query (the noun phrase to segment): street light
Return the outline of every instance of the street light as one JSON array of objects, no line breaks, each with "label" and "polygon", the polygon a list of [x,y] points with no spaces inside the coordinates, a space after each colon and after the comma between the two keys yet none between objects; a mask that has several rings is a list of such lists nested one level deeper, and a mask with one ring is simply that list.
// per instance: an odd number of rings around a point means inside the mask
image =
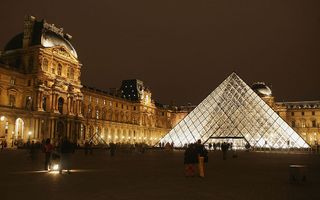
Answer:
[{"label": "street light", "polygon": [[32,134],[32,132],[30,130],[28,133],[28,137],[29,141]]}]

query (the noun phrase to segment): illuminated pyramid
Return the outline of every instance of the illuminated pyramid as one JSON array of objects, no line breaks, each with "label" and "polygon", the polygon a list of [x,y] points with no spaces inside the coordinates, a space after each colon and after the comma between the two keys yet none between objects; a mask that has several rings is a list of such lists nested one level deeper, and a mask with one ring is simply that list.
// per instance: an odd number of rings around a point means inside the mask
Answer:
[{"label": "illuminated pyramid", "polygon": [[181,147],[187,144],[196,142],[199,138],[203,143],[222,142],[233,142],[234,146],[241,147],[248,143],[254,147],[283,148],[308,148],[309,146],[299,135],[244,82],[236,73],[233,73],[228,77],[210,94],[191,112],[181,121],[167,134],[159,141],[165,143],[174,143],[174,147]]}]

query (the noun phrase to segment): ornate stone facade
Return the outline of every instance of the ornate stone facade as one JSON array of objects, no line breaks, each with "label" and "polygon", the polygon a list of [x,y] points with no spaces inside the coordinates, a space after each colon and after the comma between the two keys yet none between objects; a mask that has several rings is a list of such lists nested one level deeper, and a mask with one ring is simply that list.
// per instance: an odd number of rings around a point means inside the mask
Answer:
[{"label": "ornate stone facade", "polygon": [[180,111],[167,107],[156,106],[151,97],[151,92],[147,89],[140,99],[130,100],[88,87],[83,87],[80,80],[81,66],[76,53],[70,42],[71,36],[63,33],[63,29],[57,27],[44,21],[37,21],[33,16],[27,16],[24,23],[24,31],[12,39],[1,54],[0,73],[0,138],[7,141],[10,146],[14,147],[30,140],[40,141],[46,138],[50,138],[55,141],[64,136],[82,145],[85,141],[91,141],[95,143],[122,142],[131,143],[144,142],[148,144],[154,144],[179,120],[186,115],[187,111]]}]

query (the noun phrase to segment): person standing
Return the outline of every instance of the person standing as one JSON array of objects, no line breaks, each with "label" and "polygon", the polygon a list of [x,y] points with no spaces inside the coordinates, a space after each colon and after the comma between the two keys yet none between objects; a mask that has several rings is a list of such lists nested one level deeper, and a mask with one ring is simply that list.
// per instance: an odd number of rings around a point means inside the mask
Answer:
[{"label": "person standing", "polygon": [[195,166],[197,163],[198,158],[196,157],[198,156],[196,150],[195,151],[195,146],[194,144],[190,144],[185,151],[184,156],[185,172],[185,176],[188,177],[194,177],[195,175]]},{"label": "person standing", "polygon": [[51,154],[53,150],[53,146],[50,142],[50,141],[49,137],[45,142],[45,144],[43,150],[45,154],[45,158],[44,169],[47,170],[48,170],[50,164]]},{"label": "person standing", "polygon": [[198,140],[195,148],[197,154],[198,160],[198,165],[199,177],[203,178],[204,176],[204,156],[205,158],[204,152],[205,154],[204,149],[204,145],[201,144],[201,140]]},{"label": "person standing", "polygon": [[64,138],[61,143],[60,149],[61,157],[61,166],[59,171],[61,174],[63,169],[67,170],[68,174],[70,174],[70,160],[71,154],[73,150],[72,148],[73,146],[71,142],[69,142],[67,138]]},{"label": "person standing", "polygon": [[222,154],[223,156],[223,160],[226,160],[227,157],[227,153],[229,146],[226,142],[223,142],[221,145]]}]

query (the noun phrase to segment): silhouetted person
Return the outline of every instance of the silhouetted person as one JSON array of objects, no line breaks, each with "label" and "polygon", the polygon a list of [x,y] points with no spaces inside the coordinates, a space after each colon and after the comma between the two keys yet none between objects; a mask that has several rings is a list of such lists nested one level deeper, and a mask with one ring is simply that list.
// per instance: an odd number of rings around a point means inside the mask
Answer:
[{"label": "silhouetted person", "polygon": [[84,146],[85,154],[86,156],[88,154],[89,148],[89,143],[86,141]]},{"label": "silhouetted person", "polygon": [[89,144],[89,151],[92,156],[93,153],[93,144],[92,140]]},{"label": "silhouetted person", "polygon": [[60,150],[61,156],[61,160],[60,173],[62,173],[62,170],[65,169],[70,175],[70,159],[72,158],[70,158],[73,151],[73,144],[66,138],[64,138],[61,143]]},{"label": "silhouetted person", "polygon": [[47,139],[45,142],[45,144],[43,150],[45,154],[45,158],[44,169],[47,170],[48,170],[49,164],[50,166],[50,162],[51,154],[53,150],[53,146],[50,142],[50,139]]},{"label": "silhouetted person", "polygon": [[199,174],[200,177],[204,177],[204,164],[205,150],[204,145],[201,144],[201,140],[198,140],[196,145],[195,148],[198,158],[198,162]]},{"label": "silhouetted person", "polygon": [[110,143],[110,154],[112,158],[115,154],[116,149],[116,145],[114,143]]},{"label": "silhouetted person", "polygon": [[223,160],[226,160],[227,157],[227,153],[229,146],[226,142],[223,142],[221,145],[221,149],[223,156]]},{"label": "silhouetted person", "polygon": [[34,160],[35,158],[36,151],[36,147],[34,141],[32,141],[29,148],[30,152],[29,150],[31,160]]},{"label": "silhouetted person", "polygon": [[195,146],[194,144],[190,144],[185,151],[184,156],[185,174],[186,177],[194,177],[195,175],[195,165],[197,164],[198,156],[196,151]]}]

